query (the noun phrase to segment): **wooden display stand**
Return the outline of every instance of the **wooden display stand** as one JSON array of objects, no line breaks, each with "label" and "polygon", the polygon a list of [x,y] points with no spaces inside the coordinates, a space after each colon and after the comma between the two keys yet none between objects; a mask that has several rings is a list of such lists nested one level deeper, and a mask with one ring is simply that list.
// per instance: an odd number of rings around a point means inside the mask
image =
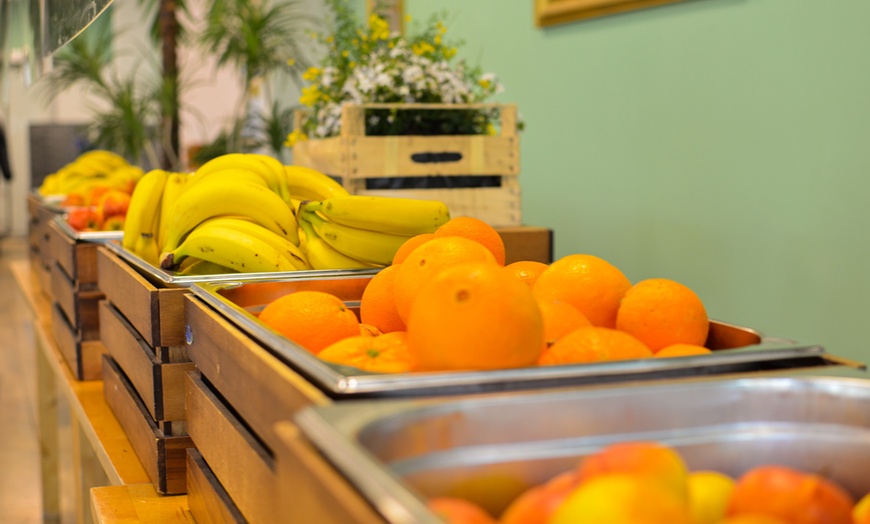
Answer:
[{"label": "wooden display stand", "polygon": [[160,288],[107,248],[102,246],[97,252],[99,286],[106,296],[98,305],[100,336],[108,356],[103,362],[103,380],[114,385],[112,389],[106,388],[106,397],[127,433],[137,437],[131,440],[159,494],[186,494],[186,449],[194,446],[187,432],[184,393],[184,375],[195,368],[189,357],[184,340],[183,296],[189,291],[184,288]]},{"label": "wooden display stand", "polygon": [[38,279],[40,291],[49,295],[51,287],[51,267],[53,260],[49,238],[49,224],[54,217],[61,212],[60,208],[46,204],[42,198],[32,191],[27,198],[27,206],[29,218],[28,227],[28,239],[30,260]]},{"label": "wooden display stand", "polygon": [[[453,104],[365,104],[342,106],[341,136],[300,141],[293,147],[293,160],[295,164],[312,168],[339,179],[344,187],[353,194],[361,194],[439,200],[447,204],[452,216],[474,216],[494,226],[518,226],[522,224],[519,176],[519,138],[517,132],[517,110],[515,105]],[[365,113],[367,109],[461,111],[497,107],[501,113],[500,134],[494,135],[394,136],[368,136],[365,132]],[[499,187],[460,187],[409,189],[366,189],[366,180],[389,177],[425,177],[434,175],[448,177],[467,177],[498,176],[500,181]],[[296,113],[296,129],[300,127],[304,114]]]}]

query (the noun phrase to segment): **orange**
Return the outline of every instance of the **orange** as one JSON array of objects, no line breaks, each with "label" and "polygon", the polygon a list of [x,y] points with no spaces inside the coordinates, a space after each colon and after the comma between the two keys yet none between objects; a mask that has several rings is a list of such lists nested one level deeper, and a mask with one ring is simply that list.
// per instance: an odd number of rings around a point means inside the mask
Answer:
[{"label": "orange", "polygon": [[518,496],[503,512],[499,520],[499,524],[547,524],[552,516],[569,494],[573,492],[578,483],[576,474],[573,470],[558,475],[545,483],[531,487]]},{"label": "orange", "polygon": [[553,346],[543,352],[538,362],[541,365],[550,365],[598,362],[652,357],[653,353],[641,342],[627,333],[613,329],[595,326],[578,328],[560,338]]},{"label": "orange", "polygon": [[396,265],[402,263],[412,251],[424,243],[434,238],[434,233],[422,233],[408,238],[399,248],[396,252],[391,264]]},{"label": "orange", "polygon": [[709,354],[713,352],[711,350],[703,346],[691,344],[677,343],[665,347],[656,352],[654,356],[662,358],[669,357],[676,357],[698,355]]},{"label": "orange", "polygon": [[563,301],[554,299],[542,299],[535,297],[542,315],[544,328],[544,339],[545,349],[552,345],[561,337],[581,327],[587,327],[592,325],[590,321],[577,308]]},{"label": "orange", "polygon": [[427,504],[430,510],[448,524],[497,524],[496,520],[477,504],[461,498],[444,496],[430,499]]},{"label": "orange", "polygon": [[479,243],[465,238],[453,236],[433,239],[416,248],[398,267],[394,283],[394,296],[397,310],[399,315],[407,324],[411,306],[420,289],[436,276],[438,272],[463,262],[490,262],[495,266],[495,260],[491,252]]},{"label": "orange", "polygon": [[485,222],[479,219],[467,216],[455,217],[443,224],[434,232],[434,237],[439,238],[449,236],[457,236],[476,241],[486,247],[494,256],[496,261],[499,265],[504,266],[506,258],[504,241],[497,230]]},{"label": "orange", "polygon": [[860,498],[853,508],[853,516],[854,524],[870,524],[870,493],[868,493]]},{"label": "orange", "polygon": [[596,477],[620,473],[649,477],[681,496],[687,502],[689,495],[688,479],[689,473],[686,465],[679,453],[672,448],[652,441],[630,441],[610,445],[582,459],[577,468],[578,482],[582,484]]},{"label": "orange", "polygon": [[603,475],[582,483],[573,491],[556,511],[547,524],[694,524],[687,499],[653,478],[622,473],[616,473],[608,475]]},{"label": "orange", "polygon": [[534,294],[542,298],[562,300],[576,307],[590,320],[593,325],[611,328],[615,327],[617,310],[621,299],[631,286],[630,282],[620,270],[608,262],[595,256],[586,254],[572,254],[564,257],[554,262],[541,273],[533,287]]},{"label": "orange", "polygon": [[382,333],[377,327],[370,324],[360,323],[360,336],[375,337],[381,335]]},{"label": "orange", "polygon": [[704,345],[709,329],[709,321],[702,301],[690,288],[673,280],[661,278],[655,278],[638,282],[627,291],[618,309],[616,320],[616,328],[631,334],[643,342],[654,352],[676,343]]},{"label": "orange", "polygon": [[360,319],[362,323],[369,324],[377,328],[380,332],[385,333],[396,331],[402,331],[406,329],[405,323],[400,316],[396,307],[394,288],[395,279],[399,266],[393,265],[383,269],[373,276],[366,286],[360,301]]},{"label": "orange", "polygon": [[347,307],[341,299],[328,293],[317,291],[298,291],[279,298],[267,305],[259,315],[259,320],[309,351],[315,354],[331,344],[346,337],[356,336],[360,334],[359,322],[353,311]]},{"label": "orange", "polygon": [[408,322],[408,342],[417,370],[472,370],[513,368],[533,365],[541,354],[543,335],[543,322],[536,302],[528,287],[502,271],[502,267],[490,262],[461,264],[442,271],[421,289],[411,309]]},{"label": "orange", "polygon": [[505,271],[513,275],[519,280],[532,287],[541,273],[549,266],[545,263],[534,261],[522,260],[524,261],[518,261],[508,264],[504,267]]},{"label": "orange", "polygon": [[756,514],[769,516],[794,524],[853,524],[852,511],[855,503],[851,496],[840,486],[818,475],[807,473],[779,465],[760,465],[746,472],[737,480],[730,498],[727,513],[729,517],[745,514]]},{"label": "orange", "polygon": [[345,338],[332,344],[317,354],[319,358],[333,363],[350,366],[366,371],[382,373],[402,373],[410,370],[410,357],[407,346],[407,335],[403,332],[398,331],[375,337],[361,335]]}]

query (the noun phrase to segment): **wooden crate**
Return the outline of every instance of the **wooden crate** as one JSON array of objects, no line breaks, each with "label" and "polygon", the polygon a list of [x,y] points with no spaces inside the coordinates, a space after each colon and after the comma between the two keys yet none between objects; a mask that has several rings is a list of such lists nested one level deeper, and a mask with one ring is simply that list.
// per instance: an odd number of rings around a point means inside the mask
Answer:
[{"label": "wooden crate", "polygon": [[97,289],[97,268],[96,255],[99,244],[92,242],[81,241],[71,237],[58,226],[55,220],[51,220],[48,227],[49,244],[53,260],[64,269],[66,273],[76,284],[77,290],[86,290]]},{"label": "wooden crate", "polygon": [[[314,139],[298,142],[293,149],[293,163],[307,166],[337,178],[351,193],[440,200],[447,204],[452,216],[473,216],[495,226],[518,226],[522,224],[519,176],[519,139],[517,131],[517,110],[515,105],[429,104],[365,104],[342,106],[341,136],[322,139]],[[468,110],[477,108],[499,108],[501,115],[500,133],[495,135],[403,136],[369,136],[365,134],[365,110],[370,109],[423,110]],[[410,189],[366,189],[366,180],[387,177],[424,177],[428,176],[459,177],[497,176],[500,183],[498,187],[461,187]],[[296,128],[300,127],[304,113],[296,114]]]},{"label": "wooden crate", "polygon": [[[188,430],[196,448],[232,501],[248,522],[259,523],[286,522],[285,509],[291,502],[277,498],[277,477],[272,455],[247,428],[244,424],[197,373],[187,374],[187,388]],[[200,516],[194,513],[194,517],[199,521]]]},{"label": "wooden crate", "polygon": [[316,522],[320,524],[384,524],[388,521],[349,483],[347,479],[324,458],[292,422],[285,421],[277,424],[275,430],[280,441],[275,450],[276,462],[278,470],[278,496],[280,500],[294,501],[287,505],[287,520],[293,522]]},{"label": "wooden crate", "polygon": [[187,448],[187,496],[189,509],[198,524],[219,524],[236,523],[241,524],[246,522],[242,515],[200,454],[195,448]]},{"label": "wooden crate", "polygon": [[270,448],[279,443],[274,431],[274,423],[289,419],[299,410],[312,404],[321,405],[331,402],[326,394],[297,373],[195,296],[187,295],[185,306],[185,314],[190,330],[189,356],[209,383],[246,423],[257,436]]},{"label": "wooden crate", "polygon": [[27,207],[30,219],[29,224],[29,240],[31,247],[38,253],[44,267],[50,267],[52,260],[52,254],[50,246],[49,233],[49,225],[55,216],[62,212],[60,208],[56,206],[49,205],[43,201],[39,195],[31,192],[27,198]]},{"label": "wooden crate", "polygon": [[189,292],[186,288],[161,288],[152,283],[135,269],[105,247],[100,246],[97,254],[98,286],[108,299],[135,328],[148,345],[154,348],[180,346],[185,345],[185,329],[183,296]]},{"label": "wooden crate", "polygon": [[549,265],[553,260],[553,230],[547,228],[531,226],[518,226],[516,227],[499,227],[495,228],[503,239],[505,246],[505,253],[506,257],[505,264],[509,264],[513,262],[527,260],[541,262]]},{"label": "wooden crate", "polygon": [[100,340],[82,340],[79,331],[74,328],[59,305],[55,302],[51,308],[51,327],[56,342],[73,375],[79,380],[92,380],[99,379],[101,375],[101,357],[106,350]]},{"label": "wooden crate", "polygon": [[187,356],[186,348],[181,347],[170,350],[166,348],[155,349],[147,344],[137,331],[111,302],[104,300],[99,303],[100,331],[100,338],[108,353],[130,381],[152,418],[159,423],[166,434],[183,435],[185,415],[184,378],[186,373],[196,368]]},{"label": "wooden crate", "polygon": [[178,436],[166,435],[151,417],[135,390],[121,370],[110,356],[103,355],[102,374],[105,398],[127,436],[157,492],[164,495],[186,494],[187,468],[186,449],[194,446],[190,436]]},{"label": "wooden crate", "polygon": [[56,262],[52,264],[50,277],[51,281],[51,295],[54,302],[58,304],[64,312],[72,327],[82,341],[95,340],[99,338],[99,325],[98,304],[104,295],[96,288],[81,290],[60,265]]}]

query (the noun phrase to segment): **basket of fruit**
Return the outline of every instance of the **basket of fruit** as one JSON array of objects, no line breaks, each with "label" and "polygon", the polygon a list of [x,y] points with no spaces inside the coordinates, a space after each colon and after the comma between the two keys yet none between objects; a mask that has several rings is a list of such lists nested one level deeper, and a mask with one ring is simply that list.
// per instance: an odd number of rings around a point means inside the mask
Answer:
[{"label": "basket of fruit", "polygon": [[[523,522],[573,523],[577,522],[736,523],[780,523],[849,524],[869,521],[870,499],[870,380],[863,378],[796,375],[752,377],[529,393],[517,393],[460,399],[375,400],[307,408],[293,419],[306,439],[389,523],[460,522],[459,515],[476,515],[474,522],[512,524]],[[332,488],[299,469],[287,470],[281,496],[298,497],[303,506],[309,491],[322,494]],[[354,505],[346,496],[336,497],[327,512]],[[276,449],[281,464],[285,449]]]}]

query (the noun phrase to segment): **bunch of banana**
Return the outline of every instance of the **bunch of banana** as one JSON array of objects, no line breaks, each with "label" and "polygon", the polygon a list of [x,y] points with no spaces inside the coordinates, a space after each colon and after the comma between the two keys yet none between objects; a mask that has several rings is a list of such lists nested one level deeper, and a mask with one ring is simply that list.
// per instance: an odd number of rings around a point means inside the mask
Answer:
[{"label": "bunch of banana", "polygon": [[139,168],[131,165],[121,156],[105,150],[95,150],[83,153],[72,162],[65,165],[54,173],[47,175],[37,191],[42,195],[65,195],[76,193],[87,195],[94,187],[105,186],[117,189],[132,188],[144,172]]},{"label": "bunch of banana", "polygon": [[305,236],[304,247],[311,265],[316,269],[337,269],[367,267],[382,267],[390,264],[398,248],[409,238],[418,234],[433,232],[450,218],[448,207],[441,201],[375,196],[346,195],[331,197],[323,200],[302,202],[298,218]]}]

